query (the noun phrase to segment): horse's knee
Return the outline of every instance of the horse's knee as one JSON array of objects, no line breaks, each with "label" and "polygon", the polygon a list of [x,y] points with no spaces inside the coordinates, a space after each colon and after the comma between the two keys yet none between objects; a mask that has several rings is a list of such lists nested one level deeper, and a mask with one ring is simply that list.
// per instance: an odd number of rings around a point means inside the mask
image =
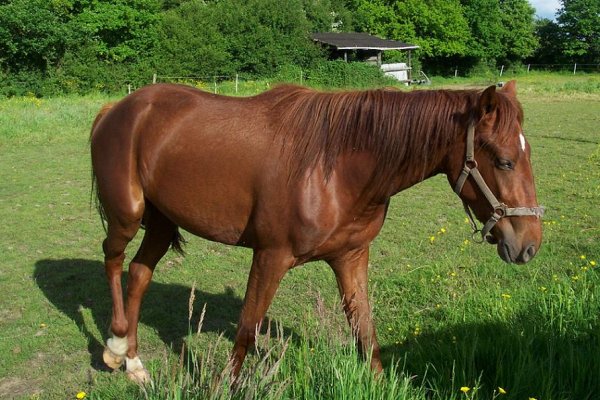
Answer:
[{"label": "horse's knee", "polygon": [[241,326],[240,327],[236,336],[234,348],[235,348],[236,352],[241,352],[245,355],[249,347],[253,345],[255,341],[255,329],[251,329]]}]

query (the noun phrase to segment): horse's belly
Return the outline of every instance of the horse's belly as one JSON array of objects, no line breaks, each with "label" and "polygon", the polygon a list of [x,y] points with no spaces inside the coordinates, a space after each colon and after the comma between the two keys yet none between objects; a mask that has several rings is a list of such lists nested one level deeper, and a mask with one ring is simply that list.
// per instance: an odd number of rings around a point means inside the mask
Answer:
[{"label": "horse's belly", "polygon": [[248,202],[244,202],[241,193],[228,193],[217,188],[203,187],[192,193],[180,191],[168,191],[149,198],[152,203],[173,222],[184,229],[198,236],[211,240],[227,244],[252,245],[244,237],[247,231],[251,212],[251,207]]},{"label": "horse's belly", "polygon": [[207,239],[228,244],[252,245],[247,235],[254,201],[252,192],[254,169],[240,161],[216,155],[202,157],[202,154],[196,153],[196,157],[188,159],[181,157],[163,162],[158,161],[158,167],[153,170],[152,177],[146,178],[144,193],[148,200],[178,226],[194,234]]}]

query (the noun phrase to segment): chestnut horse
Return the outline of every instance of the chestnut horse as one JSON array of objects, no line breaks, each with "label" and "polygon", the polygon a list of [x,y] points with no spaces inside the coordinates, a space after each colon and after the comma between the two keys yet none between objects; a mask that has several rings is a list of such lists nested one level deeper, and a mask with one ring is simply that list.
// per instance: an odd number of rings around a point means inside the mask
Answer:
[{"label": "chestnut horse", "polygon": [[[112,106],[105,106],[96,118],[91,137],[93,178],[107,235],[103,243],[105,266],[113,300],[112,321],[103,360],[114,369],[125,363],[130,378],[143,382],[150,378],[138,356],[137,329],[141,302],[156,265],[170,247],[180,248],[179,227],[205,239],[253,249],[253,259],[232,354],[233,372],[236,376],[282,278],[289,269],[313,260],[326,260],[336,277],[344,308],[362,355],[368,355],[375,372],[382,368],[367,292],[369,246],[382,227],[391,196],[434,175],[444,173],[464,203],[467,212],[486,224],[481,235],[497,245],[499,255],[505,262],[526,263],[540,250],[542,209],[538,207],[530,162],[530,148],[522,133],[523,113],[517,99],[514,81],[497,91],[494,85],[483,91],[412,91],[378,90],[325,93],[294,86],[281,86],[253,97],[237,98],[214,95],[186,86],[159,84],[140,89]],[[129,265],[126,304],[123,298],[121,283],[125,248],[143,224],[146,228],[141,246]]]}]

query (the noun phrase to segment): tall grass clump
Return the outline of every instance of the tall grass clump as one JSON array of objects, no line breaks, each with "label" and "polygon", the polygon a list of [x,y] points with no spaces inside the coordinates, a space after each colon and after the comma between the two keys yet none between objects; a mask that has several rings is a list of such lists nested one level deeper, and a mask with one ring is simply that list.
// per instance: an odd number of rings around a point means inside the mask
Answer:
[{"label": "tall grass clump", "polygon": [[[166,351],[161,362],[150,365],[152,383],[140,388],[137,394],[132,394],[130,385],[127,398],[136,398],[150,400],[174,400],[197,399],[215,400],[236,399],[276,400],[287,399],[425,399],[425,390],[418,385],[414,387],[413,377],[404,376],[394,363],[380,377],[373,374],[368,363],[360,357],[350,333],[340,335],[340,330],[328,331],[330,335],[324,334],[323,326],[315,333],[315,327],[326,322],[312,320],[305,330],[296,335],[285,335],[281,324],[268,322],[263,333],[257,332],[257,339],[253,353],[249,354],[238,379],[232,379],[232,365],[228,360],[230,354],[223,353],[223,347],[231,345],[222,334],[206,348],[202,349],[195,345],[202,332],[202,326],[206,307],[202,312],[197,327],[192,327],[193,287],[190,299],[189,332],[178,356]],[[90,395],[91,399],[113,398],[114,387],[104,387],[100,384]]]}]

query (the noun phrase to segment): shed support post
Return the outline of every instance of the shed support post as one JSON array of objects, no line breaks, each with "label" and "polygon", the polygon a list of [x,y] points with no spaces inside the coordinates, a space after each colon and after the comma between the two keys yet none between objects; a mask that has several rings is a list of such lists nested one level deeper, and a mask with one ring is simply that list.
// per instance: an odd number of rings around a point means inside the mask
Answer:
[{"label": "shed support post", "polygon": [[380,51],[382,50],[378,51],[377,56],[377,64],[378,68],[381,68],[382,62],[382,51]]},{"label": "shed support post", "polygon": [[412,80],[412,74],[411,57],[411,51],[409,48],[408,53],[408,66],[407,77],[410,83]]}]

